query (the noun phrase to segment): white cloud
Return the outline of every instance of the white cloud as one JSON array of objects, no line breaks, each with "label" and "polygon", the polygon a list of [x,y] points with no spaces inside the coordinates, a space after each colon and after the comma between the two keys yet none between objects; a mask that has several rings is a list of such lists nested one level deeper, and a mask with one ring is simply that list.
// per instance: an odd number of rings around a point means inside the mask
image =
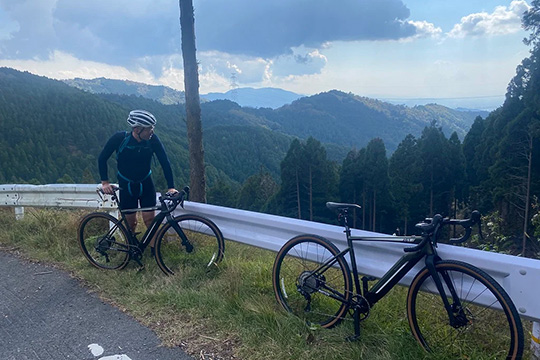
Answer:
[{"label": "white cloud", "polygon": [[320,73],[322,69],[327,63],[327,58],[316,49],[310,49],[303,47],[293,48],[293,54],[289,55],[283,55],[276,58],[272,63],[271,70],[273,76],[280,76],[280,77],[292,75],[294,76]]},{"label": "white cloud", "polygon": [[482,12],[468,15],[462,18],[460,23],[455,25],[453,29],[448,34],[449,37],[456,38],[462,38],[468,36],[482,36],[501,35],[517,33],[521,30],[521,20],[523,13],[529,9],[527,2],[523,0],[513,0],[509,6],[497,6],[492,13]]},{"label": "white cloud", "polygon": [[80,60],[70,54],[58,51],[53,51],[47,60],[36,59],[26,60],[18,60],[0,59],[0,66],[10,67],[22,71],[28,71],[35,74],[55,79],[68,79],[77,77],[89,79],[99,77],[104,77],[114,79],[124,80],[128,79],[133,81],[142,82],[149,84],[158,84],[153,75],[148,71],[142,68],[132,71],[120,66],[116,66],[90,61]]},{"label": "white cloud", "polygon": [[253,57],[241,55],[234,55],[216,51],[203,51],[198,53],[199,67],[200,75],[211,74],[218,75],[231,81],[231,74],[234,73],[237,81],[241,86],[262,81],[264,77],[265,70],[268,65],[269,61],[258,57]]},{"label": "white cloud", "polygon": [[433,23],[430,23],[426,21],[408,21],[408,23],[416,28],[416,33],[413,37],[414,39],[421,38],[438,37],[442,34],[442,30],[440,27],[436,27]]}]

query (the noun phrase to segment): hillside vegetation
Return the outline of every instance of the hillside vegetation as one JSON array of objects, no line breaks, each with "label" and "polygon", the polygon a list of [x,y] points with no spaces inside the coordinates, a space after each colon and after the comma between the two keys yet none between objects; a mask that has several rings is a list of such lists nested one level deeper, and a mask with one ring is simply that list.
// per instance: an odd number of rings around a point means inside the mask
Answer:
[{"label": "hillside vegetation", "polygon": [[[185,112],[182,104],[166,105],[154,100],[165,95],[163,87],[142,87],[137,83],[97,79],[93,82],[103,87],[103,94],[95,94],[69,86],[61,82],[6,68],[0,68],[0,122],[3,127],[0,137],[2,167],[0,182],[54,183],[60,181],[87,182],[97,181],[96,157],[107,138],[116,131],[126,129],[125,118],[128,111],[135,108],[148,109],[158,117],[159,125],[156,131],[167,147],[174,171],[180,182],[187,182],[188,171],[186,130],[183,116]],[[279,179],[279,165],[294,137],[306,139],[311,136],[327,144],[328,158],[341,162],[350,148],[362,148],[373,138],[379,137],[384,140],[389,151],[393,151],[404,136],[409,133],[417,135],[432,121],[436,121],[450,130],[456,129],[462,137],[472,122],[471,114],[436,106],[409,108],[392,105],[336,91],[296,100],[293,104],[274,110],[267,108],[244,108],[228,100],[218,100],[202,104],[202,110],[206,156],[210,185],[220,177],[239,184],[262,168],[266,168],[275,179]],[[127,92],[126,88],[131,88],[133,93],[143,94],[153,99],[132,95],[117,95],[115,91]]]},{"label": "hillside vegetation", "polygon": [[[325,201],[341,201],[362,204],[363,210],[355,221],[355,227],[386,233],[398,231],[410,234],[419,220],[437,213],[447,216],[465,216],[475,208],[490,216],[493,235],[485,242],[474,245],[493,250],[534,255],[540,251],[536,238],[539,224],[537,197],[539,193],[538,124],[535,90],[536,69],[532,68],[524,82],[519,72],[511,83],[505,104],[485,118],[435,105],[413,107],[397,106],[335,90],[300,99],[278,109],[242,107],[228,100],[218,100],[201,104],[209,203],[333,223],[336,219],[325,207]],[[111,94],[94,94],[71,87],[61,82],[5,68],[0,68],[0,158],[1,164],[0,183],[56,183],[97,183],[97,156],[108,137],[116,131],[127,128],[125,118],[130,109],[141,108],[154,112],[158,119],[157,133],[163,141],[169,155],[178,187],[189,183],[188,153],[183,104],[166,105],[143,96]],[[155,170],[157,189],[165,189],[164,180],[158,165]]]}]

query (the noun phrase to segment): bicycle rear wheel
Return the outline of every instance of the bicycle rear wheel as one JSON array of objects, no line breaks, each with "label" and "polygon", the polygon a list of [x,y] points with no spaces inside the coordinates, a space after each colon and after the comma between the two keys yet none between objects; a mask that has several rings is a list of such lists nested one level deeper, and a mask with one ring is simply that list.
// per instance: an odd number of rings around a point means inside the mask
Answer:
[{"label": "bicycle rear wheel", "polygon": [[157,236],[155,247],[155,252],[157,264],[164,273],[174,275],[184,268],[189,266],[194,268],[207,269],[214,265],[216,265],[222,260],[224,253],[225,245],[223,236],[220,230],[211,220],[199,215],[188,214],[179,216],[174,218],[175,223],[182,229],[180,234],[176,231],[171,223],[166,223],[160,230]]},{"label": "bicycle rear wheel", "polygon": [[78,241],[82,252],[89,262],[96,267],[104,269],[122,269],[127,265],[130,259],[128,251],[129,245],[127,232],[123,225],[114,217],[105,213],[91,213],[83,218],[80,223],[78,231]]},{"label": "bicycle rear wheel", "polygon": [[320,266],[335,257],[339,252],[336,246],[324,238],[313,235],[300,235],[288,241],[280,250],[274,263],[273,272],[273,287],[277,301],[288,311],[301,318],[305,319],[307,323],[329,328],[339,324],[345,315],[352,296],[352,282],[348,265],[343,257],[338,257],[328,266]]},{"label": "bicycle rear wheel", "polygon": [[[457,261],[444,261],[436,264],[436,271],[443,285],[446,296],[452,307],[456,322],[452,327],[449,322],[449,316],[444,307],[442,299],[437,289],[433,278],[427,268],[420,271],[414,279],[408,292],[407,305],[408,320],[413,335],[424,349],[437,354],[437,358],[460,359],[520,359],[523,351],[523,331],[520,318],[512,301],[502,287],[484,271],[469,264]],[[455,291],[455,296],[451,295],[450,287]]]}]

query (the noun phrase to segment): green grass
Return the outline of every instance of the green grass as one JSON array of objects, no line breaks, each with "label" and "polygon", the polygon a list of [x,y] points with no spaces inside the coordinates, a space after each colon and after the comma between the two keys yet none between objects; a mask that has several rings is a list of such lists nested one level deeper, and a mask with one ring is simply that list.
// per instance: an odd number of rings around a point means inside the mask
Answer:
[{"label": "green grass", "polygon": [[[186,269],[174,276],[166,276],[159,270],[148,250],[143,259],[146,269],[138,272],[133,261],[122,271],[99,270],[90,265],[78,249],[76,232],[79,220],[86,213],[72,210],[26,209],[24,220],[16,221],[12,209],[0,208],[0,249],[16,252],[27,258],[52,263],[68,271],[103,299],[125,311],[156,332],[165,346],[179,346],[198,358],[202,352],[206,359],[282,359],[434,359],[421,350],[410,333],[406,317],[405,304],[406,288],[396,288],[372,309],[370,317],[361,324],[362,332],[360,341],[348,342],[344,339],[354,333],[352,321],[347,321],[333,329],[310,329],[301,320],[284,312],[278,305],[272,290],[271,274],[275,253],[227,241],[224,259],[218,267],[207,273],[194,272]],[[525,322],[524,331],[529,334],[531,326]],[[528,336],[525,345],[526,349],[530,341]]]}]

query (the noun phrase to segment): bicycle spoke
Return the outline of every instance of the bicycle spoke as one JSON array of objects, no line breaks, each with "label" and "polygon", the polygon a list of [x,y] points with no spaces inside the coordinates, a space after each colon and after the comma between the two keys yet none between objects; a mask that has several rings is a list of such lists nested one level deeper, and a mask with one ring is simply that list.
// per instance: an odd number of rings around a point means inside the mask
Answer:
[{"label": "bicycle spoke", "polygon": [[[489,353],[489,358],[515,358],[521,354],[523,345],[523,332],[517,311],[502,288],[484,272],[468,264],[455,261],[447,261],[436,264],[437,273],[442,283],[449,303],[452,307],[454,322],[452,327],[443,302],[429,271],[425,269],[413,280],[407,300],[409,321],[413,334],[424,348],[446,358],[485,358]],[[450,291],[450,285],[455,292]],[[456,300],[452,294],[457,296]]]},{"label": "bicycle spoke", "polygon": [[293,239],[279,253],[274,266],[273,279],[276,296],[285,309],[313,324],[318,324],[324,327],[330,327],[335,325],[347,314],[346,310],[351,296],[350,290],[351,288],[350,273],[343,258],[337,258],[333,267],[326,263],[340,252],[322,238],[307,236]]},{"label": "bicycle spoke", "polygon": [[104,213],[93,213],[83,218],[79,227],[78,235],[79,245],[83,253],[90,263],[98,268],[109,269],[120,269],[126,266],[130,258],[128,236],[125,230],[114,217]]}]

